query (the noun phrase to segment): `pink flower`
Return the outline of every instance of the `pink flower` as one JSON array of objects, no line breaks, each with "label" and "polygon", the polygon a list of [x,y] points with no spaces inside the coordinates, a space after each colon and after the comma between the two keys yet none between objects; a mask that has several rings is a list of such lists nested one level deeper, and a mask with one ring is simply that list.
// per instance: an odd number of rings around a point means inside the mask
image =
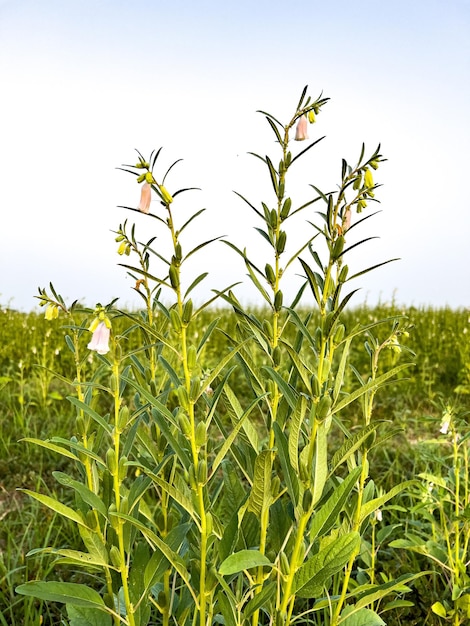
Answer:
[{"label": "pink flower", "polygon": [[109,351],[109,347],[110,329],[103,321],[98,324],[96,328],[93,332],[92,338],[87,347],[91,350],[95,351],[99,354],[105,354]]},{"label": "pink flower", "polygon": [[150,210],[151,196],[151,185],[146,182],[142,185],[141,192],[141,196],[139,205],[138,210],[146,214],[148,214]]},{"label": "pink flower", "polygon": [[306,116],[302,115],[299,119],[297,124],[295,138],[296,141],[301,141],[307,139],[308,139],[308,134],[307,130],[308,126],[308,121]]}]

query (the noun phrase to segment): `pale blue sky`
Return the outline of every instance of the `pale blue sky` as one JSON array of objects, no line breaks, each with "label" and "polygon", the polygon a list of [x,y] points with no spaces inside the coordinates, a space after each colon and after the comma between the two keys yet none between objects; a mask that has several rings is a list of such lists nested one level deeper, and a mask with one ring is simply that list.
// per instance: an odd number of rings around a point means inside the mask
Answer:
[{"label": "pale blue sky", "polygon": [[[119,296],[123,305],[136,301],[117,254],[113,232],[125,218],[136,221],[141,240],[154,235],[154,220],[116,208],[119,204],[137,205],[139,189],[133,179],[114,168],[135,159],[134,147],[146,153],[163,145],[162,164],[185,159],[169,181],[169,187],[198,186],[203,190],[188,197],[180,213],[207,207],[194,241],[224,233],[256,255],[261,241],[253,230],[254,216],[231,191],[237,190],[256,202],[272,199],[263,169],[247,152],[276,153],[267,125],[255,109],[265,109],[284,120],[290,116],[305,83],[314,97],[322,92],[331,99],[309,135],[327,135],[297,178],[293,196],[308,198],[309,182],[329,191],[339,178],[342,157],[354,162],[363,140],[371,152],[380,141],[383,155],[390,160],[376,172],[382,213],[370,221],[370,233],[381,236],[351,260],[355,270],[398,255],[402,260],[377,271],[363,282],[355,303],[396,300],[401,304],[470,305],[469,256],[470,207],[466,188],[470,134],[470,0],[308,1],[154,1],[126,2],[107,0],[0,0],[0,204],[2,212],[2,243],[0,247],[0,303],[27,310],[34,307],[37,288],[52,282],[64,296],[91,304]],[[245,276],[243,264],[223,244],[214,244],[193,271],[211,269],[206,287],[219,289]],[[249,302],[255,296],[248,284],[239,288],[239,296]],[[297,233],[306,232],[301,221]]]}]

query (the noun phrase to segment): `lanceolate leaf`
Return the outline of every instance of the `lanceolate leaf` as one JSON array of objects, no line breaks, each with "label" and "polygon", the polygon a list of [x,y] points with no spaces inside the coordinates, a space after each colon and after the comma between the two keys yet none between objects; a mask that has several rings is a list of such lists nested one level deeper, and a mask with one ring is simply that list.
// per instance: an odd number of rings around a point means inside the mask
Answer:
[{"label": "lanceolate leaf", "polygon": [[413,363],[405,363],[395,367],[360,387],[350,394],[349,394],[332,408],[331,413],[335,414],[370,390],[381,386],[385,382],[397,374],[401,371],[414,365]]},{"label": "lanceolate leaf", "polygon": [[298,504],[299,492],[299,483],[298,478],[289,460],[288,446],[285,434],[282,431],[279,425],[275,422],[273,426],[275,434],[279,457],[280,459],[288,491],[295,508]]},{"label": "lanceolate leaf", "polygon": [[353,470],[334,490],[326,502],[314,516],[310,529],[310,541],[313,542],[316,538],[327,534],[338,520],[338,516],[348,498],[355,486],[361,472],[361,468],[359,467]]},{"label": "lanceolate leaf", "polygon": [[258,455],[255,462],[253,486],[248,502],[248,510],[259,516],[272,504],[271,485],[272,452],[269,450],[265,450]]},{"label": "lanceolate leaf", "polygon": [[341,613],[341,626],[386,626],[386,622],[383,621],[379,615],[370,609],[363,608],[356,611],[354,607],[348,607]]},{"label": "lanceolate leaf", "polygon": [[46,506],[58,513],[62,516],[71,520],[80,525],[87,527],[87,525],[80,514],[73,509],[63,504],[57,500],[49,496],[26,489],[21,490],[26,493]]},{"label": "lanceolate leaf", "polygon": [[34,438],[24,438],[19,441],[23,441],[35,444],[48,449],[52,451],[60,454],[75,461],[79,461],[79,458],[71,452],[68,449],[50,442],[49,440],[42,440]]},{"label": "lanceolate leaf", "polygon": [[305,598],[313,598],[321,595],[323,586],[330,577],[340,570],[348,562],[350,558],[360,547],[360,535],[356,532],[350,532],[334,540],[305,562],[295,574],[292,593]]},{"label": "lanceolate leaf", "polygon": [[103,501],[98,496],[82,483],[73,479],[66,474],[61,472],[55,471],[53,474],[54,478],[62,485],[73,489],[80,495],[81,499],[93,509],[95,509],[105,517],[107,514],[107,508]]},{"label": "lanceolate leaf", "polygon": [[257,550],[243,550],[227,557],[219,567],[219,573],[222,575],[230,575],[249,569],[255,568],[261,566],[272,566],[272,564],[267,557]]},{"label": "lanceolate leaf", "polygon": [[416,485],[416,480],[407,480],[409,481],[404,481],[393,487],[385,494],[367,502],[361,507],[361,511],[360,518],[361,522],[372,513],[381,507],[387,502],[398,494],[412,486]]},{"label": "lanceolate leaf", "polygon": [[20,594],[35,597],[47,601],[71,604],[76,606],[93,607],[97,607],[106,612],[106,608],[103,600],[97,591],[85,585],[81,584],[62,582],[46,581],[32,581],[21,585],[16,588],[16,592]]}]

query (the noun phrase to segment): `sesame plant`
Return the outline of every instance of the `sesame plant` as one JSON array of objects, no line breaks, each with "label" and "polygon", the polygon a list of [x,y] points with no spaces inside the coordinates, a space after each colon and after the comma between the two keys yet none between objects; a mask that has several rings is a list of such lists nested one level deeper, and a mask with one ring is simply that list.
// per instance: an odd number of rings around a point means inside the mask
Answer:
[{"label": "sesame plant", "polygon": [[[276,140],[276,156],[253,155],[265,169],[272,187],[272,197],[258,206],[239,194],[242,201],[255,215],[266,253],[253,256],[230,240],[224,242],[241,261],[267,308],[261,317],[242,305],[236,296],[236,285],[213,291],[213,297],[199,305],[194,295],[207,273],[191,276],[191,258],[216,240],[191,243],[189,234],[202,209],[186,216],[178,208],[179,196],[193,189],[171,190],[173,164],[165,170],[160,150],[123,169],[141,185],[140,205],[127,210],[145,215],[156,234],[146,241],[139,240],[136,226],[123,221],[116,232],[117,249],[143,303],[137,314],[118,309],[116,301],[91,311],[67,304],[52,286],[38,295],[48,318],[64,317],[68,331],[66,341],[76,363],[70,400],[77,412],[72,437],[28,440],[74,462],[76,471],[55,473],[56,480],[71,491],[69,504],[29,489],[28,494],[75,525],[84,546],[80,551],[55,546],[33,550],[30,557],[52,555],[58,564],[83,571],[82,581],[27,581],[16,592],[64,604],[70,625],[224,624],[228,626],[310,624],[368,626],[384,624],[383,615],[394,606],[393,601],[419,573],[378,582],[374,567],[360,568],[361,555],[381,507],[411,484],[407,480],[384,492],[377,489],[369,468],[369,453],[392,433],[374,417],[374,397],[410,364],[383,358],[385,354],[405,352],[406,321],[398,316],[346,327],[342,315],[355,292],[348,285],[385,262],[354,270],[348,267],[349,251],[369,241],[354,235],[373,214],[367,211],[377,199],[373,173],[383,160],[378,149],[366,157],[364,145],[353,165],[343,159],[337,191],[325,192],[312,183],[310,200],[298,204],[290,173],[321,140],[308,141],[307,136],[328,99],[308,97],[306,87],[286,124],[262,111]],[[216,317],[201,330],[202,313],[216,301],[230,305],[238,320],[233,332],[223,331]],[[307,232],[302,245],[291,248],[292,217],[304,214]],[[364,343],[369,365],[366,377],[353,367],[351,346]],[[302,275],[300,288],[291,302],[285,302],[283,286],[294,271]],[[224,335],[224,352],[211,359],[208,349],[217,335]],[[352,429],[343,414],[354,406],[357,418]],[[308,293],[313,305],[299,308]],[[127,321],[121,333],[115,330],[122,319]],[[242,377],[244,393],[236,393]]]},{"label": "sesame plant", "polygon": [[445,403],[438,437],[425,440],[422,445],[428,449],[427,458],[427,471],[419,473],[420,482],[413,491],[413,506],[406,527],[405,537],[393,541],[391,545],[397,548],[403,548],[428,559],[438,574],[439,599],[432,604],[430,608],[434,614],[442,618],[442,622],[457,626],[468,623],[470,616],[470,518],[469,447],[468,418],[467,413],[450,403]]}]

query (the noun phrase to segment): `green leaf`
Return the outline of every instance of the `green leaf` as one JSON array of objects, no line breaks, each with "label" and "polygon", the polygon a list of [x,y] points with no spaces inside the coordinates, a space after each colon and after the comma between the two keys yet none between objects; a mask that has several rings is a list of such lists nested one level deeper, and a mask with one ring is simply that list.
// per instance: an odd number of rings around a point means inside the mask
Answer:
[{"label": "green leaf", "polygon": [[253,483],[247,505],[248,510],[259,516],[263,514],[266,509],[272,504],[271,484],[272,454],[271,450],[264,450],[258,454],[255,463]]},{"label": "green leaf", "polygon": [[236,612],[235,603],[229,595],[228,597],[225,591],[219,591],[217,595],[217,605],[223,617],[225,626],[237,626],[238,622],[236,618]]},{"label": "green leaf", "polygon": [[363,593],[359,595],[355,605],[357,608],[361,608],[380,600],[394,592],[403,592],[403,586],[406,586],[410,582],[422,576],[430,574],[430,571],[422,571],[416,574],[405,574],[396,579],[380,585],[376,585],[372,586]]},{"label": "green leaf", "polygon": [[378,389],[381,385],[401,371],[409,367],[414,366],[414,363],[405,363],[395,367],[374,379],[366,383],[347,396],[332,408],[331,413],[334,414],[340,411],[354,401],[372,389]]},{"label": "green leaf", "polygon": [[333,540],[304,563],[295,574],[292,593],[304,598],[313,598],[321,595],[323,586],[332,575],[341,570],[355,552],[359,551],[360,543],[360,534],[354,531]]},{"label": "green leaf", "polygon": [[354,607],[346,607],[341,614],[341,621],[340,619],[341,626],[386,626],[386,624],[377,613],[369,609],[362,609],[355,611]]},{"label": "green leaf", "polygon": [[96,494],[83,484],[73,479],[66,474],[55,470],[52,474],[57,481],[64,486],[73,488],[80,496],[84,502],[88,504],[92,509],[96,509],[103,517],[107,517],[107,507],[97,494]]},{"label": "green leaf", "polygon": [[341,511],[352,490],[353,490],[361,472],[361,468],[358,467],[348,474],[344,480],[336,487],[326,502],[314,516],[310,529],[310,541],[313,542],[316,538],[327,534],[336,522]]},{"label": "green leaf", "polygon": [[269,375],[269,376],[276,384],[292,410],[295,410],[297,402],[298,396],[297,392],[288,384],[276,370],[269,366],[263,366],[261,369]]},{"label": "green leaf", "polygon": [[306,415],[307,405],[307,398],[302,394],[300,397],[300,404],[299,402],[291,417],[291,420],[288,446],[290,463],[297,475],[299,474],[299,443],[301,428]]},{"label": "green leaf", "polygon": [[[257,610],[263,607],[266,609],[268,609],[271,599],[274,595],[277,587],[275,582],[271,581],[263,586],[262,590],[258,593],[247,603],[243,611],[244,620],[248,620],[253,613]],[[272,612],[267,610],[268,614]]]},{"label": "green leaf", "polygon": [[388,501],[409,487],[416,485],[416,480],[408,480],[398,484],[393,487],[385,494],[367,502],[361,507],[360,516],[360,520],[361,522],[371,514],[375,511],[381,507]]},{"label": "green leaf", "polygon": [[328,471],[327,446],[327,434],[328,432],[325,420],[318,425],[315,443],[314,471],[313,498],[313,504],[316,504],[320,500],[327,479]]},{"label": "green leaf", "polygon": [[22,489],[23,492],[26,493],[46,506],[63,516],[73,521],[79,525],[84,526],[88,528],[80,513],[49,496],[26,489]]},{"label": "green leaf", "polygon": [[106,611],[104,602],[98,592],[83,584],[49,581],[31,581],[17,587],[16,592],[23,595],[35,597],[46,601],[64,603],[82,607],[99,608]]},{"label": "green leaf", "polygon": [[57,562],[70,564],[71,563],[75,565],[78,564],[85,566],[106,567],[108,563],[99,556],[97,557],[87,553],[75,550],[48,548],[40,548],[29,551],[27,555],[28,557],[40,554],[49,554],[58,557],[60,557]]},{"label": "green leaf", "polygon": [[89,406],[85,403],[81,401],[77,398],[72,396],[68,396],[67,398],[69,402],[77,407],[81,411],[82,411],[89,416],[96,422],[110,435],[112,431],[112,426],[101,416]]},{"label": "green leaf", "polygon": [[369,437],[370,433],[376,430],[379,425],[379,421],[366,426],[345,441],[337,451],[336,451],[331,460],[331,474],[333,474],[339,466],[345,462],[353,453],[359,449],[364,441]]},{"label": "green leaf", "polygon": [[431,606],[431,610],[437,615],[444,618],[447,616],[447,612],[445,608],[442,604],[441,602],[436,602]]},{"label": "green leaf", "polygon": [[242,550],[227,557],[222,563],[219,568],[219,573],[225,576],[235,574],[244,570],[250,569],[262,566],[268,566],[272,567],[273,565],[266,556],[257,550]]},{"label": "green leaf", "polygon": [[66,605],[68,618],[70,619],[69,626],[111,626],[112,622],[112,616],[104,614],[102,610],[93,608],[83,607],[79,607],[69,604]]},{"label": "green leaf", "polygon": [[285,434],[282,431],[278,423],[274,421],[273,428],[278,449],[278,452],[288,491],[295,508],[297,506],[299,497],[299,483],[298,478],[289,460],[288,446]]},{"label": "green leaf", "polygon": [[240,417],[238,422],[225,440],[216,457],[211,465],[211,476],[214,476],[215,473],[220,464],[225,458],[234,441],[240,430],[244,425],[246,420],[254,408],[264,396],[262,396],[254,399]]},{"label": "green leaf", "polygon": [[62,447],[52,443],[48,440],[42,440],[34,438],[24,438],[19,441],[23,441],[35,444],[60,454],[75,461],[79,461],[79,458],[71,452],[66,448]]}]

